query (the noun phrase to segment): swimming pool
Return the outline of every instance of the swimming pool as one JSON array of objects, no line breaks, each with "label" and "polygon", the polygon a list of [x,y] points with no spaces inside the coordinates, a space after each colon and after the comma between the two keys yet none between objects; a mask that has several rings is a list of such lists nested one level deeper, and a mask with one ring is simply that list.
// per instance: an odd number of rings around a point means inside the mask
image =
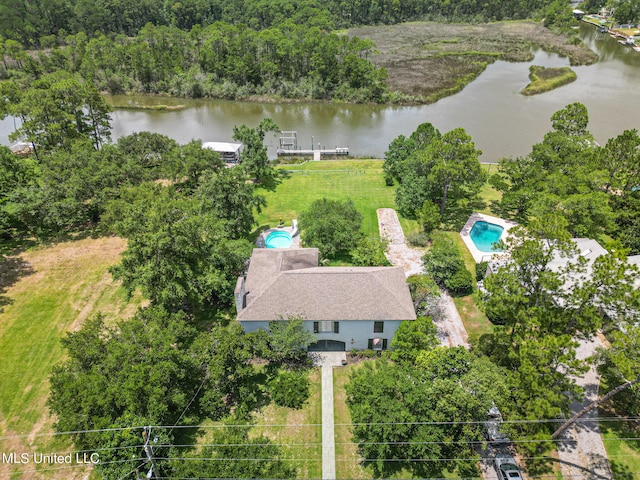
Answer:
[{"label": "swimming pool", "polygon": [[480,252],[501,252],[502,249],[495,247],[494,244],[499,241],[504,229],[503,227],[495,224],[484,221],[478,221],[474,223],[469,235],[473,243]]},{"label": "swimming pool", "polygon": [[266,236],[265,243],[266,248],[289,248],[292,243],[292,236],[288,232],[282,231],[273,231]]}]

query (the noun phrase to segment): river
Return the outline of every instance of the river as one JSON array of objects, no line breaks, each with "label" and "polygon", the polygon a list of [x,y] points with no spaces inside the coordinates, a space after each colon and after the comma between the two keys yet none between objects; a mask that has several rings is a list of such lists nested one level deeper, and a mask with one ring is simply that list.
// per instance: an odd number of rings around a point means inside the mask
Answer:
[{"label": "river", "polygon": [[[147,130],[165,134],[183,143],[195,138],[205,141],[231,141],[233,125],[246,124],[254,127],[263,117],[270,117],[284,130],[297,130],[299,145],[303,148],[320,145],[324,148],[349,147],[353,156],[383,158],[389,143],[400,134],[409,135],[421,123],[430,122],[443,132],[462,126],[473,138],[478,148],[483,151],[481,161],[492,162],[506,156],[523,156],[551,129],[550,116],[571,102],[581,102],[587,106],[590,117],[589,129],[601,144],[627,129],[638,128],[640,113],[640,53],[620,45],[607,35],[598,35],[594,27],[582,25],[579,30],[583,39],[601,58],[595,65],[573,68],[579,78],[571,84],[536,96],[526,97],[518,93],[528,82],[528,69],[531,64],[553,67],[568,65],[568,59],[539,50],[532,62],[513,63],[498,61],[490,65],[479,77],[460,92],[430,105],[411,106],[350,105],[318,103],[282,104],[134,97],[138,101],[146,103],[184,104],[187,108],[171,111],[117,110],[112,113],[113,139],[135,132]],[[8,144],[8,135],[13,129],[13,120],[8,118],[0,122],[0,143]],[[278,141],[275,135],[266,139],[272,156]],[[127,100],[122,97],[113,97],[115,103]]]}]

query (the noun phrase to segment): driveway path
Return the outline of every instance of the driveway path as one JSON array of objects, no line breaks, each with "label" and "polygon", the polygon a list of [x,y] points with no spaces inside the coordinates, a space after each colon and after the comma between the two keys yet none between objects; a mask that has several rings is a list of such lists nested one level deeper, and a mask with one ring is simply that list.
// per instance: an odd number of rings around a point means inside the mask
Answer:
[{"label": "driveway path", "polygon": [[386,255],[388,260],[395,266],[403,266],[406,276],[415,274],[424,273],[421,256],[422,258],[423,253],[417,250],[412,249],[406,244],[405,237],[396,212],[394,209],[386,208],[382,208],[377,210],[378,221],[380,234],[382,238],[389,240],[389,243]]},{"label": "driveway path", "polygon": [[336,480],[335,454],[335,432],[333,385],[333,368],[342,365],[342,360],[346,360],[346,352],[314,352],[309,354],[314,364],[322,368],[321,382],[322,388],[322,480]]},{"label": "driveway path", "polygon": [[[408,246],[395,209],[385,208],[377,209],[380,236],[390,241],[386,255],[388,260],[395,266],[402,266],[407,277],[415,274],[424,273],[422,261],[423,253]],[[463,345],[468,349],[468,335],[453,300],[447,293],[443,292],[438,304],[444,316],[435,322],[437,327],[437,336],[442,345],[451,347]]]},{"label": "driveway path", "polygon": [[[599,409],[595,408],[585,415],[576,423],[564,432],[562,436],[563,441],[558,443],[558,448],[562,474],[564,478],[572,479],[577,478],[587,480],[609,480],[613,478],[608,459],[603,443],[597,419]],[[577,384],[585,388],[585,398],[580,402],[575,402],[570,406],[573,414],[597,398],[600,378],[593,365],[582,377],[576,379]],[[577,351],[578,358],[583,359],[592,356],[596,348],[604,345],[597,336],[593,341],[581,341]]]}]

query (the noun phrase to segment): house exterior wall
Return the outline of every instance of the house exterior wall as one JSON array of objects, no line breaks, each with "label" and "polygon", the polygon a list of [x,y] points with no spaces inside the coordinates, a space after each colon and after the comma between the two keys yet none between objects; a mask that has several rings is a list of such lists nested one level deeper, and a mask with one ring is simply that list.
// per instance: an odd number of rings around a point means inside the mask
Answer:
[{"label": "house exterior wall", "polygon": [[[334,340],[344,342],[348,351],[353,349],[358,350],[364,350],[369,348],[369,339],[379,338],[387,340],[387,348],[390,348],[392,340],[401,322],[397,320],[388,320],[383,322],[383,332],[375,333],[374,328],[375,321],[363,320],[345,320],[339,322],[339,333],[327,332],[314,333],[317,340]],[[261,329],[268,330],[269,321],[239,321],[247,334]],[[304,323],[305,328],[312,333],[314,332],[314,321],[309,320],[305,320]]]}]

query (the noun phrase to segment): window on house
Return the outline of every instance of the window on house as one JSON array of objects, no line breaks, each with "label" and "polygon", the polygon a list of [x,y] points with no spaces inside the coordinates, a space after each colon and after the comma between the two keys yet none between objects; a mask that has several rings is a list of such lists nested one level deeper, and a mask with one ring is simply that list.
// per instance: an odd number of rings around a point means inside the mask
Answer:
[{"label": "window on house", "polygon": [[373,332],[376,333],[382,333],[383,331],[384,322],[382,321],[375,321],[374,323],[374,327]]},{"label": "window on house", "polygon": [[339,322],[329,321],[316,321],[313,323],[314,329],[314,333],[339,333]]},{"label": "window on house", "polygon": [[386,350],[387,348],[387,339],[378,338],[368,339],[368,348],[371,350]]}]

